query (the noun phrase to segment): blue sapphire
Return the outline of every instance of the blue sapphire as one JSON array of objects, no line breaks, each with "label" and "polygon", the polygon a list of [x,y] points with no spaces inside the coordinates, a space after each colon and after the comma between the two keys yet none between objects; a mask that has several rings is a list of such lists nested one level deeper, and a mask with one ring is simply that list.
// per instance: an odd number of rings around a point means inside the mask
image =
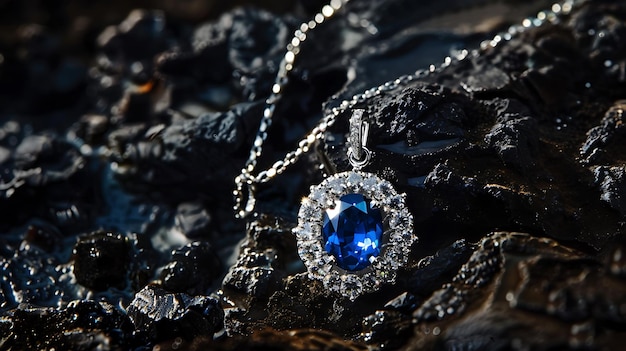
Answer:
[{"label": "blue sapphire", "polygon": [[377,257],[380,253],[380,248],[382,241],[383,228],[381,211],[376,208],[371,208],[369,199],[360,194],[346,194],[337,199],[334,207],[326,210],[323,217],[324,225],[322,230],[326,251],[337,259],[338,266],[346,270],[355,271],[363,269],[370,265],[370,257]]}]

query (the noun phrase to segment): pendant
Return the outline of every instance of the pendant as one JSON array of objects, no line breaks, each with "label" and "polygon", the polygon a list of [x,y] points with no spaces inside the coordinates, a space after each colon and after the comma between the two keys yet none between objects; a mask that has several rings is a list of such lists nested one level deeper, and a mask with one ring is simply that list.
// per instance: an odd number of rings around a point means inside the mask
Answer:
[{"label": "pendant", "polygon": [[355,110],[350,120],[350,127],[348,157],[354,170],[335,174],[327,178],[318,185],[311,187],[309,196],[303,199],[298,215],[298,224],[294,230],[297,241],[299,254],[307,269],[310,278],[322,281],[327,290],[354,300],[361,295],[378,290],[384,284],[391,284],[395,282],[397,270],[407,263],[411,247],[418,240],[413,231],[412,215],[405,205],[405,194],[398,194],[391,183],[373,174],[360,171],[369,161],[371,154],[366,145],[368,130],[368,124],[362,120],[363,110]]}]

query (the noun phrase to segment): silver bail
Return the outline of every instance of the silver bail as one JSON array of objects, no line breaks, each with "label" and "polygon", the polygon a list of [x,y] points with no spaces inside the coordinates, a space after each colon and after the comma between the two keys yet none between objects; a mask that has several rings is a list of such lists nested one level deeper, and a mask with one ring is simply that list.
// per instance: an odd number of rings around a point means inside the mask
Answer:
[{"label": "silver bail", "polygon": [[351,117],[349,121],[350,123],[350,129],[348,143],[348,159],[350,163],[355,170],[360,170],[368,164],[371,158],[371,151],[366,147],[369,130],[369,124],[363,120],[364,109],[354,109]]}]

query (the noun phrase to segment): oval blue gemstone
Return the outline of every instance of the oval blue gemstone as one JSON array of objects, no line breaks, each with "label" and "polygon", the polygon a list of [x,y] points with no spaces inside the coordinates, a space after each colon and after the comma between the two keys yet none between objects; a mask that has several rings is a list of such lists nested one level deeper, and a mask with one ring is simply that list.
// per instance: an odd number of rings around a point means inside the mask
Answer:
[{"label": "oval blue gemstone", "polygon": [[326,251],[337,259],[338,266],[346,270],[355,271],[363,269],[370,265],[370,258],[378,256],[382,242],[383,227],[381,211],[376,208],[371,208],[369,199],[360,194],[346,194],[336,200],[335,207],[325,210],[323,217],[324,225],[322,230]]}]

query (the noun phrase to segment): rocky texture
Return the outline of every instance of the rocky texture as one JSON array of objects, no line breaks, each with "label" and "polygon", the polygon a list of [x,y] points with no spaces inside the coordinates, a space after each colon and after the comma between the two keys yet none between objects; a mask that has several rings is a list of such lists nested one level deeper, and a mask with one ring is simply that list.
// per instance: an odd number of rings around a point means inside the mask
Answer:
[{"label": "rocky texture", "polygon": [[[480,249],[469,259],[449,285],[445,285],[413,313],[414,322],[418,322],[415,335],[408,343],[410,349],[452,347],[500,350],[508,349],[587,348],[619,348],[618,341],[623,333],[618,326],[624,318],[620,294],[622,282],[615,279],[607,264],[572,250],[564,249],[552,240],[531,238],[516,233],[496,233],[480,242]],[[471,309],[466,301],[473,301]],[[544,319],[546,315],[552,316],[549,320]],[[464,301],[457,301],[461,295]],[[527,337],[529,331],[534,337]]]},{"label": "rocky texture", "polygon": [[[79,227],[86,222],[89,214],[90,206],[86,202],[92,199],[88,188],[91,184],[86,182],[84,169],[86,161],[77,148],[69,142],[55,135],[48,134],[30,135],[26,136],[19,125],[14,122],[7,122],[4,127],[10,131],[1,135],[7,138],[6,142],[14,144],[12,149],[5,149],[2,164],[2,186],[0,190],[0,208],[5,215],[6,220],[2,223],[5,231],[13,224],[17,224],[33,216],[43,217],[53,222],[60,227]],[[30,203],[34,205],[23,208],[23,203]]]},{"label": "rocky texture", "polygon": [[100,291],[113,287],[123,289],[125,284],[128,279],[127,276],[130,264],[130,246],[126,239],[120,235],[114,235],[110,233],[94,233],[89,236],[80,238],[73,250],[74,260],[73,258],[74,272],[77,283],[93,290]]},{"label": "rocky texture", "polygon": [[3,335],[2,340],[3,347],[14,349],[66,349],[87,350],[100,348],[115,349],[125,348],[132,345],[130,339],[133,329],[131,322],[128,316],[114,306],[105,302],[85,301],[72,301],[62,310],[56,310],[52,308],[36,308],[26,307],[17,309],[1,319]]},{"label": "rocky texture", "polygon": [[138,334],[154,342],[165,340],[171,340],[179,336],[188,341],[200,336],[211,336],[222,328],[223,320],[223,312],[217,300],[203,296],[192,297],[186,294],[174,294],[156,286],[148,285],[136,294],[134,299],[127,308],[127,312]]},{"label": "rocky texture", "polygon": [[216,278],[220,276],[222,269],[222,265],[220,260],[208,242],[194,242],[176,250],[172,254],[172,261],[163,267],[160,275],[163,287],[169,291],[176,292],[185,292],[191,295],[200,295],[208,293],[211,285]]},{"label": "rocky texture", "polygon": [[[282,175],[257,188],[257,214],[242,222],[232,218],[233,179],[247,159],[263,106],[291,32],[321,4],[302,0],[297,11],[282,15],[247,7],[213,15],[213,20],[199,19],[210,11],[201,6],[193,17],[188,10],[198,2],[192,1],[165,10],[134,10],[107,28],[88,15],[64,28],[63,6],[47,17],[49,26],[27,24],[0,37],[0,349],[244,349],[359,350],[368,348],[505,350],[618,349],[624,337],[626,281],[624,141],[626,8],[619,2],[591,0],[558,23],[528,30],[492,48],[487,41],[479,53],[360,103],[372,125],[368,144],[374,155],[365,171],[377,174],[405,193],[419,240],[396,282],[352,301],[324,290],[323,285],[308,278],[291,234],[300,200],[327,173],[350,169],[345,155],[348,113],[343,113],[311,152]],[[496,16],[493,1],[442,1],[427,8],[421,2],[393,1],[352,1],[342,14],[310,33],[279,105],[258,167],[265,168],[284,156],[327,110],[355,93],[441,60],[453,46],[477,46],[510,19]],[[16,20],[29,18],[15,1],[0,3],[0,18],[14,12]],[[549,3],[514,7],[516,15],[535,13]],[[521,6],[511,0],[503,6]]]}]

